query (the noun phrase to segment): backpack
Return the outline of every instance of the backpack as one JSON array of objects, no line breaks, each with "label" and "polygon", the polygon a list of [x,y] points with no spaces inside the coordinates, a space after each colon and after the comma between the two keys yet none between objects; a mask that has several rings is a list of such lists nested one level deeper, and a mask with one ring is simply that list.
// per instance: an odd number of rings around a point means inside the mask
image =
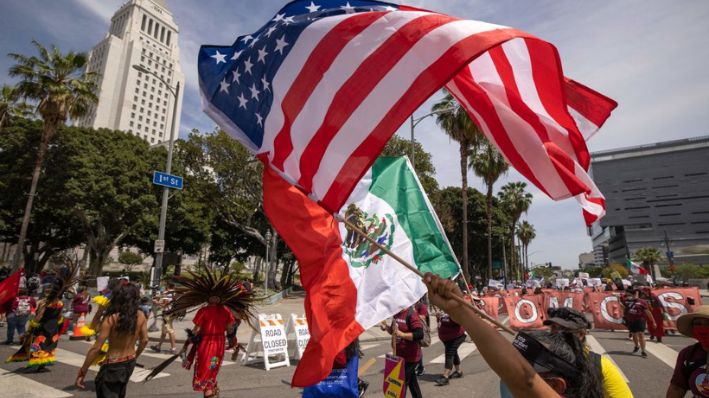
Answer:
[{"label": "backpack", "polygon": [[15,312],[17,316],[22,316],[29,315],[31,311],[30,299],[26,298],[18,298],[18,302],[17,309]]},{"label": "backpack", "polygon": [[414,312],[422,323],[423,331],[423,337],[420,341],[421,347],[427,347],[431,346],[431,335],[429,326],[422,320],[420,315],[411,308],[410,308],[407,315],[406,320],[407,325],[411,330],[410,322],[410,318]]}]

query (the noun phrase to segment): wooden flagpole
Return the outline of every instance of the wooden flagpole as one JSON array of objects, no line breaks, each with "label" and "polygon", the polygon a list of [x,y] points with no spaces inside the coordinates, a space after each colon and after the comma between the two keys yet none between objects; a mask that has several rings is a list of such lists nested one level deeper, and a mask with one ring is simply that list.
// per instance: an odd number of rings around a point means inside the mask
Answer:
[{"label": "wooden flagpole", "polygon": [[[424,274],[416,268],[400,257],[384,247],[356,226],[336,213],[335,218],[339,221],[344,223],[348,229],[350,229],[358,234],[374,245],[385,253],[393,258],[398,262],[419,276],[423,279]],[[463,298],[459,296],[452,296],[453,299],[473,310],[478,315],[482,318],[492,323],[498,327],[514,336],[516,334],[512,329],[498,321],[479,309],[473,304],[468,302]]]}]

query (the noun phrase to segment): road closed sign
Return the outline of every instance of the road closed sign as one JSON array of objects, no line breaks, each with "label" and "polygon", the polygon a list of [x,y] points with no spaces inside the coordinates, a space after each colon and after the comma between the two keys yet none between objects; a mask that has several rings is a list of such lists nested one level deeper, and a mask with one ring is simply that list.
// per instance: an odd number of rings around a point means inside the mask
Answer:
[{"label": "road closed sign", "polygon": [[287,331],[289,335],[293,334],[295,338],[294,343],[295,348],[294,357],[296,359],[300,359],[310,339],[310,335],[307,321],[305,316],[299,316],[292,313]]},{"label": "road closed sign", "polygon": [[254,330],[240,362],[244,365],[260,361],[264,362],[266,370],[276,367],[283,366],[290,366],[288,350],[288,341],[283,320],[280,314],[259,314],[259,329],[258,333]]}]

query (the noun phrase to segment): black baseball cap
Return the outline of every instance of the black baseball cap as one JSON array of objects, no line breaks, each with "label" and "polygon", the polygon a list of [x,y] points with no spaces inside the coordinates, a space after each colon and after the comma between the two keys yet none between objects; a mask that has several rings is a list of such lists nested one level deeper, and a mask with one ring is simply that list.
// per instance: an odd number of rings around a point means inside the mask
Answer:
[{"label": "black baseball cap", "polygon": [[549,308],[547,311],[549,318],[542,323],[546,325],[556,324],[570,331],[576,331],[591,328],[591,324],[582,313],[572,308],[562,307],[558,308]]},{"label": "black baseball cap", "polygon": [[572,379],[579,376],[579,370],[573,365],[551,351],[543,344],[530,335],[520,331],[512,342],[513,345],[533,367],[536,372],[541,373],[545,373],[550,372]]}]

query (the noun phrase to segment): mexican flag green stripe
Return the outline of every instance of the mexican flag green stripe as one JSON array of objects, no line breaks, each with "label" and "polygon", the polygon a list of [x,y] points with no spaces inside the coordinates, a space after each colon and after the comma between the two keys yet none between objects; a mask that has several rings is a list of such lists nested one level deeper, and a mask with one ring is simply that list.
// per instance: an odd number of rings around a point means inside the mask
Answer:
[{"label": "mexican flag green stripe", "polygon": [[389,204],[396,212],[399,223],[413,244],[414,260],[418,268],[423,272],[431,272],[447,278],[455,275],[458,271],[457,260],[454,255],[437,217],[424,191],[407,158],[401,157],[380,157],[374,164],[372,168],[372,183],[368,191]]}]

